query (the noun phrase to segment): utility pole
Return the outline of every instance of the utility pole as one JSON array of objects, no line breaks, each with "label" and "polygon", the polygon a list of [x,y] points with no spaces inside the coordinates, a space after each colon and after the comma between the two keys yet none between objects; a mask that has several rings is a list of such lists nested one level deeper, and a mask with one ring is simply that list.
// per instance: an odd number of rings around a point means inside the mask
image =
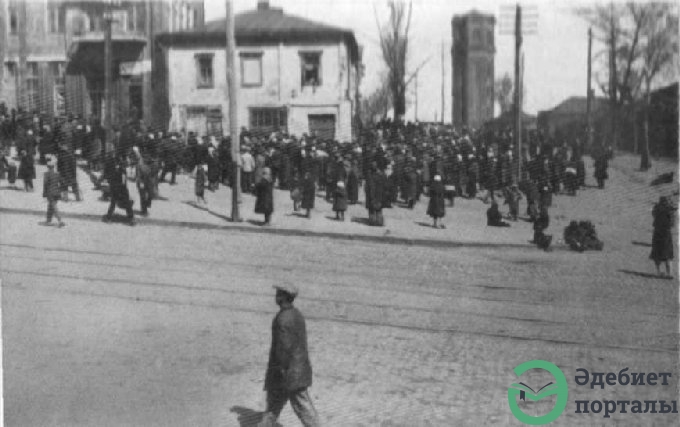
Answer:
[{"label": "utility pole", "polygon": [[441,124],[444,125],[445,102],[445,60],[444,41],[442,41],[441,50],[441,111]]},{"label": "utility pole", "polygon": [[616,62],[616,53],[617,49],[616,42],[616,33],[613,1],[610,5],[610,41],[609,64],[609,85],[611,132],[611,138],[610,140],[613,147],[617,147],[618,143],[618,112],[617,89]]},{"label": "utility pole", "polygon": [[[104,122],[106,145],[112,143],[113,136],[112,129],[112,55],[112,25],[113,17],[110,2],[104,14],[105,33],[104,48],[104,58],[105,62],[104,66],[105,80],[104,94],[105,100],[105,109]],[[118,149],[118,147],[114,147],[114,151]]]},{"label": "utility pole", "polygon": [[27,62],[27,1],[20,1],[18,9],[18,27],[19,49],[18,74],[19,76],[17,88],[17,107],[27,109],[28,103],[26,92]]},{"label": "utility pole", "polygon": [[515,106],[514,111],[514,144],[516,148],[516,160],[518,165],[517,170],[517,182],[519,183],[521,179],[521,169],[522,165],[521,152],[521,138],[522,116],[521,95],[522,85],[520,73],[520,63],[522,40],[522,11],[520,5],[517,3],[515,14],[515,80],[514,85],[515,89],[514,98],[514,102]]},{"label": "utility pole", "polygon": [[4,77],[5,79],[4,70],[4,66],[5,62],[7,37],[6,22],[6,5],[5,0],[0,0],[0,102],[5,102]]},{"label": "utility pole", "polygon": [[238,121],[238,89],[236,79],[235,54],[236,47],[235,38],[235,30],[232,0],[226,0],[226,66],[227,96],[229,100],[229,118],[231,145],[232,165],[233,174],[232,181],[232,205],[231,222],[241,222],[239,210],[240,188],[240,141]]},{"label": "utility pole", "polygon": [[418,73],[416,73],[415,78],[415,122],[418,122]]},{"label": "utility pole", "polygon": [[585,143],[589,151],[592,144],[592,99],[591,78],[592,56],[592,30],[591,26],[588,30],[588,51],[587,74],[587,112],[586,139]]}]

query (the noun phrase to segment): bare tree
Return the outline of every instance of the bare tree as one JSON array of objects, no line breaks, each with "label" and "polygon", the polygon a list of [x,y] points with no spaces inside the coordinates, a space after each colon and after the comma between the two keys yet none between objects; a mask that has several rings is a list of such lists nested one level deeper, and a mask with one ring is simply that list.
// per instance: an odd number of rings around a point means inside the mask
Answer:
[{"label": "bare tree", "polygon": [[380,44],[383,58],[388,70],[388,85],[390,90],[395,120],[402,119],[406,111],[406,67],[410,26],[412,11],[412,5],[409,1],[408,9],[403,1],[389,0],[388,5],[390,12],[389,20],[384,26],[380,25],[376,11],[375,16],[380,36]]},{"label": "bare tree", "polygon": [[677,5],[668,3],[650,3],[630,7],[645,9],[642,14],[644,18],[640,35],[640,47],[641,55],[636,65],[638,74],[644,84],[643,92],[644,116],[644,143],[642,147],[640,169],[645,170],[650,168],[649,150],[650,144],[649,125],[651,101],[651,89],[658,78],[666,76],[672,77],[677,74],[678,66],[678,10]]},{"label": "bare tree", "polygon": [[362,104],[361,108],[362,120],[365,123],[370,123],[374,122],[375,118],[379,116],[382,118],[386,117],[391,105],[391,94],[387,79],[382,75],[381,81],[381,85],[376,89],[366,98],[362,99]]},{"label": "bare tree", "polygon": [[608,5],[602,4],[590,7],[577,9],[576,13],[587,21],[593,28],[595,38],[605,45],[605,50],[595,54],[595,68],[599,67],[600,71],[596,73],[596,80],[601,90],[609,99],[611,122],[611,143],[614,147],[618,147],[618,140],[620,113],[623,105],[633,101],[633,95],[639,87],[639,79],[633,67],[640,54],[639,45],[639,36],[644,18],[644,10],[638,10],[630,5],[612,3]]},{"label": "bare tree", "polygon": [[514,83],[512,78],[509,73],[506,72],[503,77],[495,81],[495,86],[494,91],[495,99],[500,105],[501,114],[505,113],[512,110],[513,106],[513,95]]}]

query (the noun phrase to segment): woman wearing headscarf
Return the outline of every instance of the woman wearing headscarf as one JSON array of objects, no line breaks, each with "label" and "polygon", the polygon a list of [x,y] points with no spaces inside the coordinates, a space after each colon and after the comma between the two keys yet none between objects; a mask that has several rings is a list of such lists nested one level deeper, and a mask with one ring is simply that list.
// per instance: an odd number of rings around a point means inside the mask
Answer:
[{"label": "woman wearing headscarf", "polygon": [[20,153],[20,162],[18,170],[18,178],[24,181],[24,187],[25,191],[29,192],[33,192],[33,181],[36,177],[34,161],[33,157],[24,149]]},{"label": "woman wearing headscarf", "polygon": [[310,171],[305,172],[304,178],[302,184],[302,196],[301,207],[306,210],[306,218],[311,218],[311,209],[313,209],[315,204],[316,186],[314,177]]},{"label": "woman wearing headscarf", "polygon": [[663,277],[660,268],[661,263],[665,263],[666,276],[670,278],[671,274],[670,260],[674,259],[674,246],[672,238],[672,228],[674,224],[675,214],[675,209],[668,200],[667,197],[660,197],[659,201],[654,207],[652,212],[653,216],[653,225],[652,250],[649,258],[654,261],[656,266],[657,274]]},{"label": "woman wearing headscarf", "polygon": [[438,219],[445,217],[445,192],[444,185],[442,182],[441,175],[434,175],[433,181],[430,187],[429,192],[430,199],[428,204],[427,215],[433,218],[433,228],[445,228],[444,224],[438,224]]},{"label": "woman wearing headscarf", "polygon": [[256,197],[255,208],[255,213],[264,215],[264,221],[263,225],[266,226],[270,225],[271,213],[272,215],[274,209],[273,204],[273,186],[270,168],[263,168],[261,179],[255,186],[255,193]]}]

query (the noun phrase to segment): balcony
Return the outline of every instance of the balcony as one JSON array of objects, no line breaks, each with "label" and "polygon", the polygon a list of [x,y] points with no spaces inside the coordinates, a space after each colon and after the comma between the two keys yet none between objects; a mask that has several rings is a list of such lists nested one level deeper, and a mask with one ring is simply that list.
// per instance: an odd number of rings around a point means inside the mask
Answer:
[{"label": "balcony", "polygon": [[112,56],[114,69],[119,62],[132,62],[137,60],[147,43],[147,37],[143,31],[144,23],[137,4],[130,9],[107,10],[104,3],[81,4],[82,7],[68,8],[66,12],[67,20],[66,38],[67,52],[69,60],[67,74],[104,75],[104,53],[106,21],[110,19],[112,38]]},{"label": "balcony", "polygon": [[[67,69],[67,73],[72,74],[104,75],[105,32],[101,31],[91,31],[78,35],[74,35],[70,40],[67,53],[69,60]],[[112,32],[111,44],[113,65],[115,70],[119,62],[133,62],[138,59],[147,43],[147,39],[143,34],[130,32]]]}]

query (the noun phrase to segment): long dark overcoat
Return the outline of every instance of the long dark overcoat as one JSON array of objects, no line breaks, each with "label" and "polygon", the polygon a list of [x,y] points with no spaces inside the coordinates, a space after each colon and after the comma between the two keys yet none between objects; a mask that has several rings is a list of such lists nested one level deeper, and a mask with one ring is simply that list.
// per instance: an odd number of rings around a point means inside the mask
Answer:
[{"label": "long dark overcoat", "polygon": [[264,390],[279,390],[294,391],[306,388],[312,385],[312,368],[309,360],[305,320],[301,313],[295,307],[289,306],[281,309],[272,322],[272,339],[268,366],[265,378]]},{"label": "long dark overcoat", "polygon": [[428,215],[434,218],[441,218],[445,216],[445,194],[444,185],[440,181],[436,181],[432,183],[430,190],[430,199],[428,205],[427,211],[427,215]]},{"label": "long dark overcoat", "polygon": [[652,240],[652,250],[650,255],[650,259],[659,262],[671,260],[674,258],[674,247],[672,237],[672,230],[675,213],[671,208],[657,204],[653,210],[653,215],[654,219],[653,226],[654,228]]},{"label": "long dark overcoat", "polygon": [[272,213],[274,209],[273,202],[273,186],[271,182],[263,178],[255,187],[256,202],[255,205],[255,213],[268,215]]},{"label": "long dark overcoat", "polygon": [[301,207],[304,209],[313,209],[315,204],[315,198],[316,188],[315,183],[313,177],[303,179],[302,188],[302,196]]}]

